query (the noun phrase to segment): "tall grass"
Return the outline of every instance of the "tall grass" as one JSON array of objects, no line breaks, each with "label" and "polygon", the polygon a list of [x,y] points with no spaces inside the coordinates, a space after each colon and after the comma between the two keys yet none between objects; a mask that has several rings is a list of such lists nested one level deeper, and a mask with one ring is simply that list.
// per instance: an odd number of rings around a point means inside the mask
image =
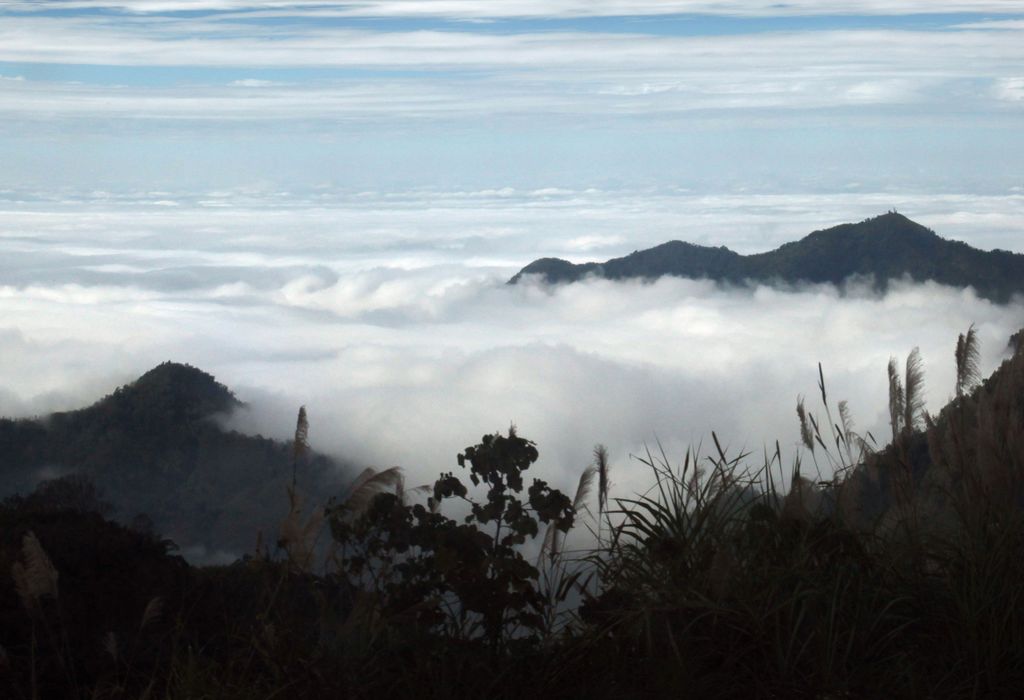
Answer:
[{"label": "tall grass", "polygon": [[[781,491],[779,450],[751,466],[748,455],[727,456],[715,439],[715,453],[702,459],[688,452],[676,469],[662,452],[639,459],[651,472],[656,487],[637,498],[617,498],[619,521],[607,549],[592,559],[600,567],[603,592],[583,608],[592,625],[587,631],[615,649],[608,662],[638,668],[646,690],[659,694],[697,686],[718,697],[1014,697],[1024,676],[1024,591],[1019,584],[1024,568],[1024,359],[1017,354],[988,383],[975,389],[977,352],[972,328],[956,348],[958,399],[936,419],[923,413],[923,374],[918,351],[911,352],[902,377],[894,360],[889,367],[893,443],[879,452],[854,432],[848,410],[841,403],[834,423],[821,374],[819,389],[831,435],[822,435],[821,424],[799,399],[797,413],[803,446],[819,473],[816,481],[804,476],[799,455],[791,464],[788,492]],[[822,462],[832,468],[829,479],[819,477]]]}]

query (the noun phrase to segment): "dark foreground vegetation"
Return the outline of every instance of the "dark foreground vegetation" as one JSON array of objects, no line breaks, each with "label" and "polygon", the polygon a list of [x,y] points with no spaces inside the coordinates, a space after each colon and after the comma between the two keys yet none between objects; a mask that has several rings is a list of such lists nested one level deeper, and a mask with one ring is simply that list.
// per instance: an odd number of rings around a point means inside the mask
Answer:
[{"label": "dark foreground vegetation", "polygon": [[527,475],[538,450],[515,432],[488,436],[458,455],[458,466],[428,487],[406,488],[399,469],[363,473],[342,497],[312,511],[300,503],[308,426],[301,411],[292,452],[295,473],[279,539],[229,567],[193,568],[173,554],[173,545],[148,532],[112,523],[95,511],[102,505],[87,480],[61,480],[28,497],[7,499],[0,511],[0,696],[15,698],[576,698],[1018,698],[1024,677],[1024,353],[1018,351],[989,379],[979,382],[974,332],[967,332],[956,346],[957,396],[937,417],[922,412],[922,376],[917,355],[890,365],[891,445],[875,451],[873,436],[857,434],[844,404],[831,405],[822,378],[819,410],[797,407],[805,457],[784,468],[778,447],[755,461],[750,455],[729,455],[715,441],[710,455],[687,454],[677,466],[659,452],[641,457],[651,470],[652,489],[635,497],[614,498],[607,458],[599,447],[572,498]]}]

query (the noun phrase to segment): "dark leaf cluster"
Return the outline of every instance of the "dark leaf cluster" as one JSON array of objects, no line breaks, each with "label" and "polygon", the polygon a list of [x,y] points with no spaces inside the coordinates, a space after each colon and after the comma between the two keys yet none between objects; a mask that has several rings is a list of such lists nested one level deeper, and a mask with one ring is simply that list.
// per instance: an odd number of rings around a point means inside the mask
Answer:
[{"label": "dark leaf cluster", "polygon": [[[486,642],[496,652],[510,643],[536,641],[544,630],[546,600],[538,588],[539,573],[518,548],[538,535],[539,523],[552,523],[564,532],[573,526],[574,511],[568,497],[537,479],[528,488],[525,502],[520,498],[524,488],[523,473],[538,459],[536,445],[511,431],[506,435],[485,435],[479,444],[466,448],[458,457],[459,466],[468,469],[471,484],[489,487],[483,498],[473,500],[468,489],[454,473],[443,473],[435,483],[429,505],[405,503],[401,494],[379,493],[363,512],[355,512],[343,503],[334,505],[328,512],[332,536],[337,547],[337,582],[352,593],[371,591],[385,616],[407,616],[420,624],[420,631],[427,634],[441,630],[468,639]],[[469,507],[469,513],[459,520],[439,512],[440,503],[451,498]]]}]

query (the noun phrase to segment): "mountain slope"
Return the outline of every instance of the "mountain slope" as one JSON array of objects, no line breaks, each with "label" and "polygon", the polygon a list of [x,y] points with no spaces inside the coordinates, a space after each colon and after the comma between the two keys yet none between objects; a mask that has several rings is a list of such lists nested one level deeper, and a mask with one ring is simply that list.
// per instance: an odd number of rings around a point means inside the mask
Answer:
[{"label": "mountain slope", "polygon": [[747,281],[793,283],[803,282],[840,284],[851,276],[873,277],[877,286],[884,289],[889,281],[906,276],[918,281],[930,280],[955,287],[973,287],[982,297],[1005,303],[1015,294],[1024,293],[1024,256],[1000,250],[982,251],[960,242],[943,239],[932,231],[897,213],[889,213],[855,224],[846,224],[815,232],[798,241],[787,243],[772,251],[744,256],[723,247],[716,248],[674,241],[602,263],[575,264],[555,258],[540,259],[526,266],[510,280],[513,285],[528,275],[536,275],[548,283],[574,282],[590,275],[613,279],[643,278],[652,279],[667,275],[740,283]]},{"label": "mountain slope", "polygon": [[[73,473],[88,477],[96,484],[104,500],[114,503],[118,520],[129,521],[139,513],[151,517],[158,531],[184,548],[201,545],[209,550],[251,551],[260,530],[268,542],[276,540],[277,526],[287,510],[286,486],[292,478],[292,450],[289,444],[224,430],[214,419],[242,406],[232,393],[211,376],[193,367],[167,362],[85,409],[54,414],[39,420],[0,420],[0,476],[3,480],[3,495],[28,492],[41,479]],[[341,466],[326,457],[314,455],[300,468],[299,488],[321,500],[341,492],[345,474]]]}]

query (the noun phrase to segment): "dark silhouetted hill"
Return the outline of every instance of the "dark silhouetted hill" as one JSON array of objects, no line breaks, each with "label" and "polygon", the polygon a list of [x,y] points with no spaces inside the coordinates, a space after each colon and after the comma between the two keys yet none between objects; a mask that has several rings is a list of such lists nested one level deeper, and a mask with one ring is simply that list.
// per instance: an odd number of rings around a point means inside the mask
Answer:
[{"label": "dark silhouetted hill", "polygon": [[561,259],[545,258],[530,263],[509,281],[514,284],[527,275],[536,275],[549,283],[573,282],[591,275],[615,280],[634,278],[653,279],[668,275],[740,284],[748,281],[791,284],[804,282],[840,284],[852,276],[870,277],[881,290],[892,280],[907,276],[916,281],[933,281],[958,288],[973,287],[982,297],[1005,303],[1015,294],[1024,293],[1024,255],[999,250],[981,251],[961,242],[949,240],[897,213],[889,213],[854,224],[846,224],[815,232],[798,241],[785,244],[772,251],[750,255],[741,255],[723,247],[709,247],[674,241],[602,263],[574,264]]},{"label": "dark silhouetted hill", "polygon": [[[85,409],[53,414],[40,419],[0,420],[0,475],[3,479],[3,495],[27,494],[41,481],[73,473],[94,483],[101,500],[113,505],[115,518],[128,523],[141,513],[151,518],[156,530],[185,548],[198,545],[235,553],[253,550],[259,530],[271,545],[277,538],[277,528],[287,509],[286,487],[292,476],[292,445],[223,429],[217,421],[242,405],[227,388],[208,374],[191,366],[166,362]],[[313,455],[299,469],[299,488],[321,500],[340,492],[344,477],[342,466],[323,456]],[[81,498],[77,491],[64,499]],[[50,490],[61,494],[68,486]]]}]

